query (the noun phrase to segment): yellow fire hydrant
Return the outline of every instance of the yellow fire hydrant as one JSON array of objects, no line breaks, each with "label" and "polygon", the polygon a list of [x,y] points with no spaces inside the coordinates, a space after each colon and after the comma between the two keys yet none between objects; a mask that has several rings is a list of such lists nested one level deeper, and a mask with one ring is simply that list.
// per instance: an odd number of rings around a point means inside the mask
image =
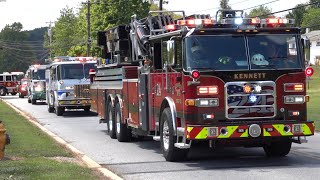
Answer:
[{"label": "yellow fire hydrant", "polygon": [[7,133],[6,135],[6,130],[4,124],[3,125],[2,121],[0,121],[0,160],[4,158],[4,154],[5,146],[6,145],[10,144],[10,137]]}]

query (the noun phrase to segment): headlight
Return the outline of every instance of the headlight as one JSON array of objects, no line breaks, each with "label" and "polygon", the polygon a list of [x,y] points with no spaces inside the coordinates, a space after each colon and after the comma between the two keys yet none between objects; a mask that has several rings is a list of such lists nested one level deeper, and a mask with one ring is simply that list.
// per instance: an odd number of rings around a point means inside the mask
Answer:
[{"label": "headlight", "polygon": [[212,107],[219,106],[219,102],[218,98],[198,98],[200,99],[196,99],[195,105],[199,107]]},{"label": "headlight", "polygon": [[21,89],[22,91],[26,91],[26,87],[22,87]]},{"label": "headlight", "polygon": [[70,90],[74,89],[73,86],[66,86],[65,88],[66,90]]},{"label": "headlight", "polygon": [[284,103],[287,104],[303,104],[305,101],[305,97],[300,95],[292,95],[288,96],[284,96]]}]

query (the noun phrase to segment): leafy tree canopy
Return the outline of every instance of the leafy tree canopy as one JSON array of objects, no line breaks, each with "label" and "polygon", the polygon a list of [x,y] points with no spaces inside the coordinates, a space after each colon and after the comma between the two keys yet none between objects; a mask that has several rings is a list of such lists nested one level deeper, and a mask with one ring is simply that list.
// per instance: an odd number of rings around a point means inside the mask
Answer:
[{"label": "leafy tree canopy", "polygon": [[269,14],[272,13],[272,10],[267,7],[268,6],[260,5],[259,7],[255,8],[250,11],[248,16],[251,17],[256,17],[265,18],[269,16],[265,14]]},{"label": "leafy tree canopy", "polygon": [[302,27],[306,27],[304,28],[310,27],[310,30],[316,30],[320,28],[320,18],[319,20],[320,14],[320,8],[310,8],[312,9],[308,9],[306,13],[304,14],[302,22]]}]

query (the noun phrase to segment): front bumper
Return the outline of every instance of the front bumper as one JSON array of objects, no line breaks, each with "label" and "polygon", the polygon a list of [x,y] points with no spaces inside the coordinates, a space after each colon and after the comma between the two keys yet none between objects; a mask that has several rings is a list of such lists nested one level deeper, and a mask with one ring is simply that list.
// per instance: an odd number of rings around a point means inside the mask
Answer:
[{"label": "front bumper", "polygon": [[71,99],[69,100],[58,100],[58,103],[60,107],[86,107],[91,106],[91,99]]},{"label": "front bumper", "polygon": [[[255,138],[250,135],[249,130],[250,124],[242,124],[240,125],[221,125],[211,126],[191,125],[187,125],[186,132],[187,139],[192,140],[218,139],[236,139]],[[305,136],[309,136],[314,135],[315,126],[313,122],[306,121],[308,122],[301,122],[279,123],[268,123],[258,124],[261,130],[261,134],[256,138],[273,137],[290,137]]]},{"label": "front bumper", "polygon": [[42,92],[32,92],[32,100],[46,100],[46,95],[45,91],[40,91]]}]

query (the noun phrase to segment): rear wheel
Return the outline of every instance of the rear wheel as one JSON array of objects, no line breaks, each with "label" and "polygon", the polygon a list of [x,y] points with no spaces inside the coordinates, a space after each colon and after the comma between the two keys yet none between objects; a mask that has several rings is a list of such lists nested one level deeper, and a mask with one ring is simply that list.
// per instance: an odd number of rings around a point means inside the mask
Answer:
[{"label": "rear wheel", "polygon": [[175,147],[174,144],[175,143],[177,138],[174,135],[173,123],[172,114],[170,108],[165,108],[161,115],[160,137],[161,146],[162,150],[164,156],[167,161],[180,161],[186,159],[189,150],[187,149],[180,149]]},{"label": "rear wheel", "polygon": [[7,89],[4,87],[0,87],[0,96],[6,96],[7,92]]},{"label": "rear wheel", "polygon": [[55,110],[57,116],[62,116],[65,110],[63,107],[56,107]]},{"label": "rear wheel", "polygon": [[291,148],[292,142],[290,138],[287,138],[279,141],[273,142],[272,143],[268,145],[264,145],[263,148],[265,152],[268,157],[281,157],[285,156],[290,152]]},{"label": "rear wheel", "polygon": [[24,97],[20,92],[19,94],[19,98],[24,98]]},{"label": "rear wheel", "polygon": [[107,119],[108,129],[109,135],[112,139],[116,139],[116,133],[115,129],[116,131],[114,116],[114,107],[113,109],[112,105],[110,101],[107,107],[107,117],[106,115]]},{"label": "rear wheel", "polygon": [[31,100],[28,96],[28,103],[31,103]]},{"label": "rear wheel", "polygon": [[17,93],[16,92],[12,92],[11,95],[16,95]]},{"label": "rear wheel", "polygon": [[120,105],[118,102],[116,105],[115,112],[116,128],[116,135],[119,142],[125,142],[129,141],[131,136],[131,132],[127,125],[122,123],[122,115]]}]

